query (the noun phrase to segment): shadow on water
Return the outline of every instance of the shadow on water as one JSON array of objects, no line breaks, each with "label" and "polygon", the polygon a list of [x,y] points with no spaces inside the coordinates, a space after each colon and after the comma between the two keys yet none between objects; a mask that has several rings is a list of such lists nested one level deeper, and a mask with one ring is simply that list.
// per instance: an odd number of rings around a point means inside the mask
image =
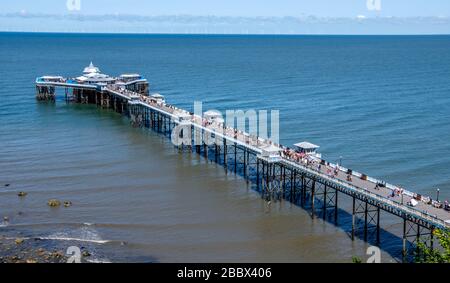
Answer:
[{"label": "shadow on water", "polygon": [[[311,196],[308,192],[305,199],[302,204],[301,199],[298,194],[291,197],[289,190],[286,190],[284,196],[279,199],[275,198],[270,199],[264,195],[264,192],[258,187],[256,177],[256,172],[249,173],[246,179],[244,169],[239,163],[236,167],[236,171],[232,170],[226,169],[224,159],[220,157],[217,161],[213,158],[214,154],[210,154],[206,157],[200,154],[202,159],[206,159],[212,163],[217,163],[225,169],[225,174],[233,173],[246,180],[251,189],[259,194],[267,203],[276,202],[282,200],[289,202],[298,207],[308,212],[311,217],[311,222],[316,220],[326,222],[334,226],[339,228],[346,233],[351,241],[352,235],[352,214],[346,210],[338,207],[337,211],[338,217],[338,223],[335,223],[334,212],[327,211],[323,211],[324,203],[323,199],[315,198],[314,202],[315,208],[313,213],[312,206]],[[365,242],[369,245],[378,247],[399,262],[403,261],[402,252],[402,238],[395,234],[381,227],[380,228],[380,243],[377,243],[376,230],[376,226],[371,223],[368,227],[367,241],[365,239],[363,229],[361,226],[362,219],[357,218],[355,234],[354,237]],[[227,164],[233,164],[232,159],[228,157]],[[350,202],[348,198],[340,203],[347,201]],[[409,256],[408,260],[413,259]],[[255,170],[255,167],[249,170]],[[340,195],[344,195],[342,192]]]},{"label": "shadow on water", "polygon": [[[337,208],[338,218],[338,223],[334,223],[334,217],[327,212],[325,218],[323,215],[323,200],[315,198],[315,210],[313,215],[311,203],[311,194],[306,195],[306,202],[301,203],[299,196],[291,196],[287,189],[283,199],[307,211],[311,215],[312,221],[315,219],[325,221],[344,231],[351,240],[352,236],[352,214],[346,210],[341,208]],[[385,229],[380,227],[380,243],[377,243],[376,230],[376,225],[368,225],[368,231],[367,240],[364,240],[363,228],[357,224],[363,220],[358,218],[356,227],[360,227],[355,232],[355,238],[364,241],[368,244],[373,246],[377,246],[382,250],[398,261],[402,261],[402,238],[395,234]],[[215,159],[214,149],[208,148],[208,153],[205,157],[204,151],[196,152],[195,147],[187,149],[193,153],[197,153],[199,157],[212,163],[216,163],[224,168],[226,174],[232,173],[247,181],[251,189],[259,194],[267,202],[278,201],[275,199],[268,199],[264,196],[264,192],[257,186],[256,173],[256,169],[250,167],[246,177],[243,165],[238,162],[234,171],[234,157],[227,156],[227,161],[225,164],[223,156]],[[158,133],[161,135],[168,136],[167,133]],[[181,153],[182,154],[187,151],[185,147]],[[226,169],[231,165],[232,169]],[[340,195],[344,195],[342,192]]]}]

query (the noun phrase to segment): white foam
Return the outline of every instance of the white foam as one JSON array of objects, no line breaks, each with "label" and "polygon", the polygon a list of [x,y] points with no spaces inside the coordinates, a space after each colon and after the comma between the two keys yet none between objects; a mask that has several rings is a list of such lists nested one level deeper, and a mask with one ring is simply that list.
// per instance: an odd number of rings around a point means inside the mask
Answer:
[{"label": "white foam", "polygon": [[32,238],[24,237],[4,237],[4,239],[9,240],[14,240],[19,238],[25,240],[29,240]]},{"label": "white foam", "polygon": [[95,240],[79,238],[66,237],[50,236],[48,237],[40,237],[37,239],[46,240],[50,240],[69,241],[86,242],[102,244],[107,243],[112,241],[108,240]]},{"label": "white foam", "polygon": [[[45,240],[49,240],[68,241],[87,242],[93,243],[104,244],[104,243],[113,242],[110,240],[94,240],[78,238],[65,237],[49,236],[47,237],[32,237],[34,238],[26,237],[20,237],[21,239],[26,240],[34,239]],[[18,238],[16,237],[6,237],[3,239],[10,240],[14,240]]]},{"label": "white foam", "polygon": [[73,241],[94,243],[103,244],[111,241],[102,239],[97,231],[89,225],[85,224],[86,226],[77,229],[64,231],[62,232],[57,232],[45,237],[41,237],[41,239],[50,240]]}]

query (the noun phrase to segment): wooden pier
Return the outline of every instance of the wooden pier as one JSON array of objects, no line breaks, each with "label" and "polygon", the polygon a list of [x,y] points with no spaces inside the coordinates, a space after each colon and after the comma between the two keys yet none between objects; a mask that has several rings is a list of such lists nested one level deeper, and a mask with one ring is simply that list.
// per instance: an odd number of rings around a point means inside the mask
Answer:
[{"label": "wooden pier", "polygon": [[[212,161],[223,165],[226,171],[240,175],[253,184],[262,197],[268,200],[279,201],[285,200],[300,205],[310,212],[312,218],[319,217],[339,225],[339,195],[346,195],[352,199],[352,210],[348,212],[352,215],[352,228],[349,233],[353,241],[357,237],[377,244],[381,243],[381,212],[383,211],[400,218],[403,224],[402,243],[402,253],[405,259],[410,255],[417,241],[425,242],[429,247],[434,247],[433,230],[438,229],[450,229],[450,214],[448,210],[420,200],[417,194],[403,190],[400,196],[392,193],[400,188],[317,158],[311,162],[293,157],[289,154],[288,148],[234,129],[226,127],[223,121],[205,121],[204,117],[193,114],[169,104],[160,96],[148,96],[148,82],[137,75],[123,76],[106,80],[100,83],[50,76],[36,78],[36,96],[38,100],[55,100],[56,88],[64,89],[65,100],[77,103],[95,104],[99,107],[113,110],[129,117],[133,126],[149,128],[170,138],[187,141],[177,145],[180,151],[192,150]],[[200,144],[193,143],[194,139],[198,141],[199,136],[209,136],[214,142],[202,140]],[[409,204],[413,199],[417,204],[413,207]],[[174,134],[174,129],[183,129]],[[329,175],[331,169],[334,173]]]}]

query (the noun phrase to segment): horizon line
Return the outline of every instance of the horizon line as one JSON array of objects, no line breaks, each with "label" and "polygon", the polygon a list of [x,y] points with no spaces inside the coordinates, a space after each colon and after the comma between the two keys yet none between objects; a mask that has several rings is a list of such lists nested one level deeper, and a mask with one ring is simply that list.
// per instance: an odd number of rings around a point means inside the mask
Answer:
[{"label": "horizon line", "polygon": [[212,35],[225,36],[450,36],[450,33],[444,33],[404,34],[401,33],[397,34],[344,34],[318,33],[313,33],[309,34],[305,33],[179,33],[175,32],[173,33],[169,33],[127,32],[88,32],[66,31],[12,31],[0,30],[0,33],[15,33],[22,34],[26,33],[31,34],[59,34],[82,35],[193,35],[208,36]]}]

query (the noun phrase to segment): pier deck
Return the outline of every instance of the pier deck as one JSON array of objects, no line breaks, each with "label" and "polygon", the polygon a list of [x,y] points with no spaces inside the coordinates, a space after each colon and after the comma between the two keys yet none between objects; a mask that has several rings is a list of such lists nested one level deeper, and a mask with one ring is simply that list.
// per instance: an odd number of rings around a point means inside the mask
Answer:
[{"label": "pier deck", "polygon": [[[273,162],[269,161],[261,156],[265,147],[272,145],[272,142],[225,126],[222,122],[206,122],[204,118],[193,114],[166,103],[158,101],[147,95],[135,92],[119,87],[115,84],[98,85],[82,84],[64,78],[57,81],[47,81],[37,78],[36,85],[38,93],[42,88],[61,87],[67,89],[95,91],[95,101],[99,95],[106,95],[116,103],[116,98],[122,105],[122,114],[125,102],[127,107],[139,106],[148,119],[148,111],[169,119],[174,125],[182,123],[191,127],[193,131],[213,133],[215,137],[220,137],[229,145],[235,145],[235,159],[237,147],[243,149],[244,153],[256,155],[256,179],[258,184],[267,189],[273,189],[273,182],[278,180],[283,193],[289,189],[295,193],[297,189],[296,181],[297,175],[303,177],[299,189],[312,200],[312,207],[314,216],[314,203],[319,185],[324,186],[325,195],[323,199],[324,219],[327,211],[327,189],[335,190],[336,198],[331,206],[336,209],[335,217],[337,223],[337,193],[341,192],[353,198],[353,226],[356,226],[357,208],[354,202],[359,201],[365,202],[365,239],[367,239],[367,231],[369,224],[368,216],[371,212],[376,211],[378,219],[375,224],[378,231],[378,242],[380,225],[379,220],[380,209],[386,211],[403,219],[404,223],[403,236],[405,253],[405,241],[412,235],[407,235],[407,223],[417,225],[417,240],[420,236],[422,227],[432,232],[435,228],[446,229],[450,227],[450,212],[421,201],[414,207],[407,205],[416,195],[408,191],[392,196],[394,190],[401,189],[394,186],[366,176],[356,172],[349,172],[347,168],[318,159],[307,161],[303,159],[299,160],[283,153],[289,148],[279,145],[275,145],[281,149],[280,158]],[[279,175],[270,173],[268,168],[274,172],[276,167],[281,169]],[[357,227],[352,227],[352,239],[355,232]],[[250,165],[247,157],[247,165],[244,157],[244,166]],[[180,116],[189,117],[181,122]],[[225,144],[224,149],[224,157],[227,153]],[[235,160],[235,172],[236,168],[237,159]],[[376,209],[371,211],[369,206]],[[103,105],[102,101],[96,105]],[[348,180],[349,173],[352,178]],[[308,185],[306,179],[311,181]],[[259,165],[263,166],[261,171]]]},{"label": "pier deck", "polygon": [[[282,156],[282,161],[291,166],[305,170],[309,170],[314,174],[319,174],[323,177],[328,179],[333,182],[339,181],[339,183],[352,188],[370,197],[377,196],[376,199],[387,203],[407,212],[415,214],[425,219],[435,222],[436,225],[441,227],[450,226],[444,221],[450,219],[450,213],[442,209],[420,202],[413,208],[406,205],[413,197],[409,194],[403,193],[403,197],[399,195],[392,196],[392,189],[385,187],[380,187],[374,182],[355,177],[353,177],[351,182],[347,181],[347,173],[338,169],[338,175],[331,176],[327,174],[327,168],[336,169],[325,165],[319,170],[317,165],[306,166],[301,163],[292,160]],[[234,130],[228,129],[225,133],[224,137],[231,142],[235,142],[247,147],[260,154],[263,148],[269,145],[269,141],[265,140],[257,141],[249,139],[249,135],[240,132],[235,135]],[[194,116],[189,124],[198,129],[208,130],[216,134],[222,132],[222,125],[215,123],[208,126],[203,126],[203,118]],[[166,105],[154,103],[150,97],[140,96],[140,103],[145,106],[168,113],[173,115],[176,109],[166,107]]]}]

